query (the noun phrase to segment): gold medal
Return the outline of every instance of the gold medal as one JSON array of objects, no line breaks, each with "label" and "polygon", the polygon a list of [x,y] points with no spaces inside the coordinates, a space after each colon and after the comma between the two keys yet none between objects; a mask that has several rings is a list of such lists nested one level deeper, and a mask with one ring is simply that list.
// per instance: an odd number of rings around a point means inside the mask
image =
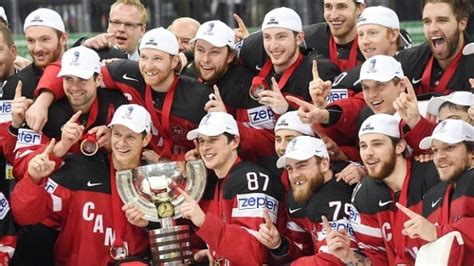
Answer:
[{"label": "gold medal", "polygon": [[172,217],[174,214],[174,209],[173,205],[169,202],[163,202],[159,204],[157,208],[157,213],[159,218],[165,218]]}]

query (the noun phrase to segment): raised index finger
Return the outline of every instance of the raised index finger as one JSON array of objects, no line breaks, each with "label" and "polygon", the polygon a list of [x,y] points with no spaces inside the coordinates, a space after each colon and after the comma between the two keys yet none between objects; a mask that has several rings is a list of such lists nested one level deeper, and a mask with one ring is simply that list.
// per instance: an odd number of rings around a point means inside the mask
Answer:
[{"label": "raised index finger", "polygon": [[321,218],[323,225],[324,230],[325,228],[326,234],[327,234],[332,231],[332,229],[330,225],[328,220],[327,219],[323,214],[321,217]]},{"label": "raised index finger", "polygon": [[416,99],[416,94],[413,86],[409,79],[405,76],[403,76],[403,78],[401,79],[403,79],[406,86],[407,93],[412,99]]},{"label": "raised index finger", "polygon": [[215,85],[213,86],[214,92],[214,94],[217,101],[221,101],[221,102],[223,101],[219,91],[219,89],[217,85]]},{"label": "raised index finger", "polygon": [[183,197],[184,197],[185,201],[190,202],[195,200],[186,192],[182,189],[178,187],[176,188],[180,193]]},{"label": "raised index finger", "polygon": [[246,30],[247,28],[245,24],[242,19],[238,15],[234,13],[233,16],[233,17],[237,23],[238,24],[238,28],[241,29]]},{"label": "raised index finger", "polygon": [[313,80],[320,79],[317,63],[317,61],[315,60],[313,60],[312,65],[312,72]]},{"label": "raised index finger", "polygon": [[53,148],[55,144],[55,139],[53,139],[55,138],[51,139],[46,148],[42,153],[43,154],[49,155],[53,150]]},{"label": "raised index finger", "polygon": [[285,97],[287,100],[292,102],[296,104],[301,107],[305,108],[309,108],[313,106],[309,103],[294,96],[289,95]]},{"label": "raised index finger", "polygon": [[410,218],[414,218],[418,216],[418,214],[409,209],[401,204],[397,202],[396,205],[398,209],[399,209]]},{"label": "raised index finger", "polygon": [[268,211],[269,210],[265,208],[264,210],[263,208],[263,214],[265,222],[266,227],[270,229],[273,224],[273,222]]},{"label": "raised index finger", "polygon": [[22,82],[23,81],[19,80],[16,87],[15,92],[14,98],[16,99],[17,98],[22,97]]},{"label": "raised index finger", "polygon": [[77,122],[82,112],[81,111],[80,109],[78,112],[77,112],[73,115],[71,117],[68,121],[67,123],[73,123]]}]

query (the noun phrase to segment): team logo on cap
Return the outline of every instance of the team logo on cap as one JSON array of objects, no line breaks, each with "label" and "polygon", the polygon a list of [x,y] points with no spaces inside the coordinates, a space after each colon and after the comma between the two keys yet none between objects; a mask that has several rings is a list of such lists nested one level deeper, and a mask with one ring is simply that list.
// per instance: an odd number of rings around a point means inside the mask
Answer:
[{"label": "team logo on cap", "polygon": [[360,16],[357,22],[358,23],[366,21],[368,19],[364,16]]},{"label": "team logo on cap", "polygon": [[443,121],[439,123],[439,127],[437,131],[438,132],[445,132],[445,127],[447,123],[447,121]]},{"label": "team logo on cap", "polygon": [[126,119],[132,120],[132,117],[131,116],[134,109],[134,107],[133,106],[129,106],[127,109],[128,112],[123,115],[122,117]]},{"label": "team logo on cap", "polygon": [[286,119],[282,119],[278,124],[277,126],[289,126],[288,121],[287,123]]},{"label": "team logo on cap", "polygon": [[38,15],[34,16],[34,18],[29,22],[38,22],[43,23],[44,22],[43,19],[41,19],[40,15]]},{"label": "team logo on cap", "polygon": [[73,54],[73,58],[71,62],[68,64],[73,65],[77,66],[80,65],[78,61],[79,61],[80,52],[79,51],[75,51]]},{"label": "team logo on cap", "polygon": [[145,45],[149,45],[158,46],[157,42],[155,42],[155,38],[153,37],[151,38],[149,38],[147,42],[146,41]]},{"label": "team logo on cap", "polygon": [[213,32],[212,32],[215,25],[212,21],[211,23],[208,24],[208,26],[207,30],[202,34],[207,35],[213,35]]},{"label": "team logo on cap", "polygon": [[362,127],[362,131],[373,130],[374,130],[374,127],[369,123],[367,123],[364,127],[363,129]]},{"label": "team logo on cap", "polygon": [[207,125],[209,124],[209,120],[211,116],[211,113],[208,113],[202,120],[201,125]]},{"label": "team logo on cap", "polygon": [[369,62],[369,66],[367,72],[369,73],[373,73],[377,72],[377,71],[376,67],[375,69],[376,63],[377,60],[375,59],[371,59]]},{"label": "team logo on cap", "polygon": [[289,152],[291,151],[295,151],[296,150],[296,146],[297,140],[296,138],[292,140],[291,141],[288,146],[286,150]]},{"label": "team logo on cap", "polygon": [[277,25],[279,24],[275,17],[271,17],[267,23],[267,25]]}]

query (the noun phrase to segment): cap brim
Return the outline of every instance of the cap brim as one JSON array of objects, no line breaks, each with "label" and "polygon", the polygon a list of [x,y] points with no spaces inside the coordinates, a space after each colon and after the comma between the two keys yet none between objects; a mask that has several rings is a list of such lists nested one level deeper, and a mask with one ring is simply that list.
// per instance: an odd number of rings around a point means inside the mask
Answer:
[{"label": "cap brim", "polygon": [[58,74],[57,76],[59,77],[68,76],[73,76],[78,77],[82,79],[88,79],[92,77],[95,72],[82,69],[74,68],[62,68]]},{"label": "cap brim", "polygon": [[442,135],[436,135],[436,134],[429,137],[424,137],[426,138],[422,139],[419,145],[420,148],[423,149],[430,149],[432,144],[433,139],[434,140],[436,140],[449,144],[456,144],[461,142],[464,140],[459,140],[459,139],[448,136],[444,134]]},{"label": "cap brim", "polygon": [[431,148],[431,144],[433,139],[432,137],[427,137],[423,138],[420,142],[419,147],[421,149],[425,149],[423,150],[429,149]]},{"label": "cap brim", "polygon": [[439,112],[439,109],[442,104],[448,101],[447,99],[441,96],[442,97],[437,97],[430,100],[427,107],[427,111],[431,114],[435,116],[438,116]]},{"label": "cap brim", "polygon": [[315,156],[315,154],[305,153],[298,154],[296,153],[289,153],[291,154],[281,156],[279,159],[278,159],[276,164],[277,168],[282,168],[286,166],[286,162],[287,158],[293,159],[298,161],[302,161],[307,160],[313,156]]},{"label": "cap brim", "polygon": [[463,55],[470,55],[474,53],[474,43],[469,43],[465,45],[463,49]]},{"label": "cap brim", "polygon": [[229,44],[225,43],[226,42],[221,42],[212,38],[204,36],[200,36],[192,39],[191,42],[193,43],[198,40],[203,40],[209,43],[213,46],[218,47],[223,47]]},{"label": "cap brim", "polygon": [[136,133],[143,133],[141,132],[146,131],[146,129],[138,128],[140,127],[131,126],[129,122],[130,121],[126,121],[129,123],[127,123],[120,121],[113,121],[106,127],[111,127],[115,125],[121,125],[130,129],[131,130]]},{"label": "cap brim", "polygon": [[224,133],[224,131],[207,127],[203,128],[197,128],[188,132],[187,137],[188,140],[192,140],[197,138],[199,135],[199,134],[211,137],[213,136],[217,136]]}]

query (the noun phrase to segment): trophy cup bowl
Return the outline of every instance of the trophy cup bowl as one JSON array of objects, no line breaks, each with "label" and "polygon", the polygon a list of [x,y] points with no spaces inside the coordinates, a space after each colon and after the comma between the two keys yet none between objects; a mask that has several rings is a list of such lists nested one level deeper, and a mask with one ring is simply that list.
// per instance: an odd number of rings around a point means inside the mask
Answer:
[{"label": "trophy cup bowl", "polygon": [[117,189],[122,201],[127,204],[133,204],[144,213],[144,219],[161,224],[161,229],[149,230],[149,235],[152,258],[154,265],[174,265],[191,264],[193,261],[193,256],[190,244],[190,234],[188,225],[175,225],[175,220],[181,217],[179,206],[184,202],[184,198],[176,188],[180,188],[187,192],[194,199],[199,200],[203,195],[207,179],[207,173],[204,163],[200,160],[185,162],[169,162],[147,165],[128,170],[117,172],[116,176],[117,180]]}]

